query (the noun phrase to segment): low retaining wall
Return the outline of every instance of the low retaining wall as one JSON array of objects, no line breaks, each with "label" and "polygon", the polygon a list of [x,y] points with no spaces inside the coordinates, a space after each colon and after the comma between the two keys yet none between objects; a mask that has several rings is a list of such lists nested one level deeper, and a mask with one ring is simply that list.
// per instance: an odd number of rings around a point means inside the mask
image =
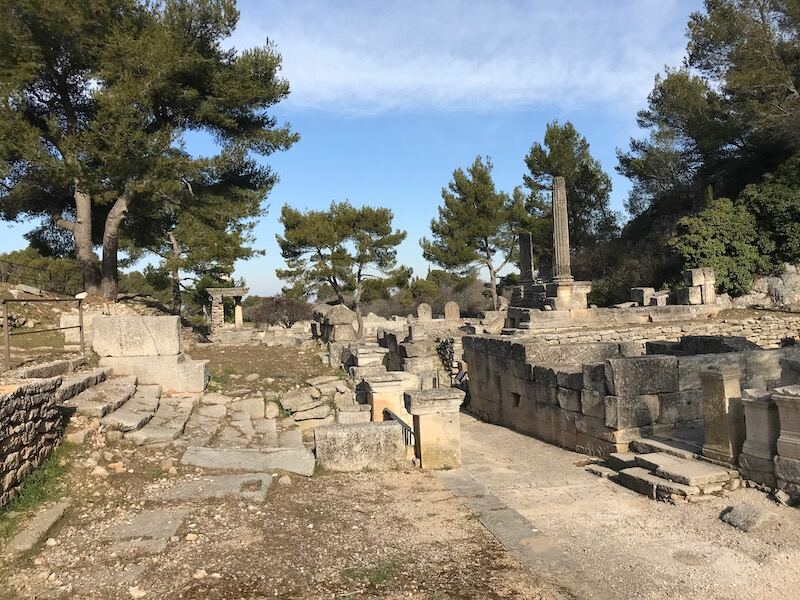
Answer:
[{"label": "low retaining wall", "polygon": [[0,476],[0,508],[9,503],[18,492],[23,478],[39,466],[61,442],[65,425],[64,416],[57,403],[55,393],[62,381],[61,376],[18,384],[0,386]]},{"label": "low retaining wall", "polygon": [[733,365],[740,369],[743,387],[762,387],[780,379],[780,358],[800,351],[800,347],[718,354],[625,356],[629,349],[625,344],[610,342],[550,346],[528,340],[524,343],[500,337],[469,337],[463,338],[465,360],[470,366],[470,396],[468,410],[484,420],[510,428],[560,446],[593,455],[602,455],[625,450],[631,441],[655,433],[664,433],[676,428],[702,426],[703,411],[700,371],[710,366]]}]

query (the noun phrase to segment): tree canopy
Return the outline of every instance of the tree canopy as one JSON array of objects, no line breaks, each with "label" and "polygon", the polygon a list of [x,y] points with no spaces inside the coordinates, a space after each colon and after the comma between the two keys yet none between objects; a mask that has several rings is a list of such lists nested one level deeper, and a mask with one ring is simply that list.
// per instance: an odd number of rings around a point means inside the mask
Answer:
[{"label": "tree canopy", "polygon": [[[221,46],[237,25],[238,15],[234,0],[164,0],[153,2],[130,0],[99,0],[90,3],[73,0],[8,0],[0,3],[0,174],[5,184],[0,189],[0,213],[4,219],[45,218],[44,233],[54,225],[71,233],[86,291],[117,297],[117,256],[120,245],[158,251],[173,232],[179,234],[199,218],[209,225],[205,232],[237,236],[238,219],[255,217],[275,178],[268,167],[259,165],[254,158],[287,148],[298,138],[286,125],[279,125],[267,110],[288,95],[288,83],[279,76],[281,57],[270,43],[241,52]],[[221,148],[217,156],[192,158],[182,145],[185,132],[209,133]],[[231,211],[221,220],[220,197],[231,203]],[[102,265],[93,251],[102,245]]]},{"label": "tree canopy", "polygon": [[460,168],[454,170],[452,181],[442,191],[443,206],[438,209],[439,218],[431,220],[432,239],[423,238],[420,242],[425,259],[444,268],[466,273],[477,267],[486,267],[489,275],[494,310],[498,308],[497,275],[514,257],[519,228],[524,212],[520,196],[515,194],[514,198],[503,192],[497,190],[491,174],[493,166],[489,158],[482,159],[479,155],[466,171]]},{"label": "tree canopy", "polygon": [[330,289],[339,302],[353,306],[359,322],[359,335],[363,330],[360,307],[367,281],[380,280],[386,285],[409,277],[408,269],[397,265],[397,246],[406,238],[406,232],[392,229],[393,212],[389,209],[368,206],[356,207],[346,201],[331,203],[329,209],[303,212],[287,205],[282,208],[280,221],[284,228],[284,234],[276,236],[288,269],[277,270],[278,277],[287,281],[291,286],[319,296],[320,290]]}]

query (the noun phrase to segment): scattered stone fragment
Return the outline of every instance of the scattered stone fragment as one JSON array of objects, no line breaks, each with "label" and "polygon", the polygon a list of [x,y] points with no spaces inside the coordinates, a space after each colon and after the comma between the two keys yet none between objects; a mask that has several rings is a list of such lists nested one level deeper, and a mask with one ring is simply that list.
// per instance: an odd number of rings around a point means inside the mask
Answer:
[{"label": "scattered stone fragment", "polygon": [[291,485],[292,481],[290,476],[288,475],[283,475],[278,479],[278,483],[281,485]]},{"label": "scattered stone fragment", "polygon": [[94,477],[105,478],[109,477],[109,472],[103,467],[98,465],[94,468],[90,474]]},{"label": "scattered stone fragment", "polygon": [[147,592],[137,587],[129,587],[128,590],[129,594],[132,598],[137,599],[143,598],[147,596]]},{"label": "scattered stone fragment", "polygon": [[260,375],[256,373],[250,373],[252,374],[248,374],[245,378],[245,380],[249,382],[253,382],[258,380],[260,379]]},{"label": "scattered stone fragment", "polygon": [[745,503],[734,507],[730,507],[721,514],[720,519],[732,526],[747,532],[759,530],[763,528],[773,520],[775,516],[773,512],[765,508],[761,508],[749,503]]},{"label": "scattered stone fragment", "polygon": [[235,475],[206,476],[199,480],[180,482],[162,492],[158,498],[167,501],[197,501],[215,498],[233,497],[255,502],[264,502],[266,494],[272,482],[272,476],[261,473]]}]

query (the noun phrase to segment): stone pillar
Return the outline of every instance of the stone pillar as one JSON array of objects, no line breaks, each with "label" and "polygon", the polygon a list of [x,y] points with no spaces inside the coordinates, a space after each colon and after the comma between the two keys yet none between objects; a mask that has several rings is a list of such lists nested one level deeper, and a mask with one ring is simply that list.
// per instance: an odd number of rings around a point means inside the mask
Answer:
[{"label": "stone pillar", "polygon": [[739,464],[745,477],[753,481],[774,487],[775,483],[773,459],[777,452],[777,443],[780,427],[778,411],[770,393],[765,390],[748,389],[743,391],[742,402],[745,416],[746,436],[739,459]]},{"label": "stone pillar", "polygon": [[460,322],[461,318],[460,307],[458,303],[453,301],[448,301],[444,306],[444,312],[445,320],[449,322]]},{"label": "stone pillar", "polygon": [[241,303],[241,297],[234,297],[235,304],[234,309],[234,319],[235,329],[239,330],[243,329],[244,325],[243,316],[243,311]]},{"label": "stone pillar", "polygon": [[415,440],[415,454],[423,469],[447,469],[459,467],[461,463],[459,410],[465,396],[464,391],[454,388],[439,388],[431,390],[412,391],[405,394],[405,407],[412,416]]},{"label": "stone pillar", "polygon": [[410,385],[405,377],[398,373],[388,372],[381,375],[366,377],[364,381],[366,389],[367,400],[371,408],[371,421],[383,421],[387,419],[383,409],[389,409],[409,425],[411,424],[411,416],[407,413],[403,400],[403,395]]},{"label": "stone pillar", "polygon": [[790,385],[774,389],[773,398],[778,408],[780,425],[780,434],[777,441],[777,453],[783,457],[800,460],[800,385]]},{"label": "stone pillar", "polygon": [[428,321],[432,320],[432,309],[430,305],[426,303],[421,303],[417,308],[417,319],[420,321]]},{"label": "stone pillar", "polygon": [[533,282],[533,253],[531,236],[531,232],[523,232],[519,234],[520,257],[520,261],[519,265],[520,269],[520,284],[531,283]]},{"label": "stone pillar", "polygon": [[553,280],[566,282],[574,280],[571,273],[568,215],[565,181],[563,177],[554,177],[553,182],[552,201],[553,223],[553,241],[554,251]]},{"label": "stone pillar", "polygon": [[738,368],[731,366],[722,366],[705,370],[699,373],[702,385],[704,420],[704,434],[703,455],[711,459],[736,465],[745,437],[744,415],[741,400],[740,373]]},{"label": "stone pillar", "polygon": [[224,326],[224,308],[223,297],[218,295],[211,295],[212,302],[211,311],[211,324],[210,329],[211,333],[219,332],[223,330]]}]

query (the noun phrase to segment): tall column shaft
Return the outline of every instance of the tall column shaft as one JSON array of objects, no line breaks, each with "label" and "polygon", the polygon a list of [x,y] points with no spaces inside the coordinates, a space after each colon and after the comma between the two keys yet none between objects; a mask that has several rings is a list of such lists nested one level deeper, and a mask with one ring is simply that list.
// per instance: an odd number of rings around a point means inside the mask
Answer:
[{"label": "tall column shaft", "polygon": [[532,249],[531,232],[523,232],[519,234],[520,258],[520,282],[524,283],[533,282],[533,262]]},{"label": "tall column shaft", "polygon": [[552,202],[553,224],[553,241],[554,251],[553,272],[554,280],[572,280],[571,270],[567,203],[565,181],[563,177],[554,177],[553,181]]}]

